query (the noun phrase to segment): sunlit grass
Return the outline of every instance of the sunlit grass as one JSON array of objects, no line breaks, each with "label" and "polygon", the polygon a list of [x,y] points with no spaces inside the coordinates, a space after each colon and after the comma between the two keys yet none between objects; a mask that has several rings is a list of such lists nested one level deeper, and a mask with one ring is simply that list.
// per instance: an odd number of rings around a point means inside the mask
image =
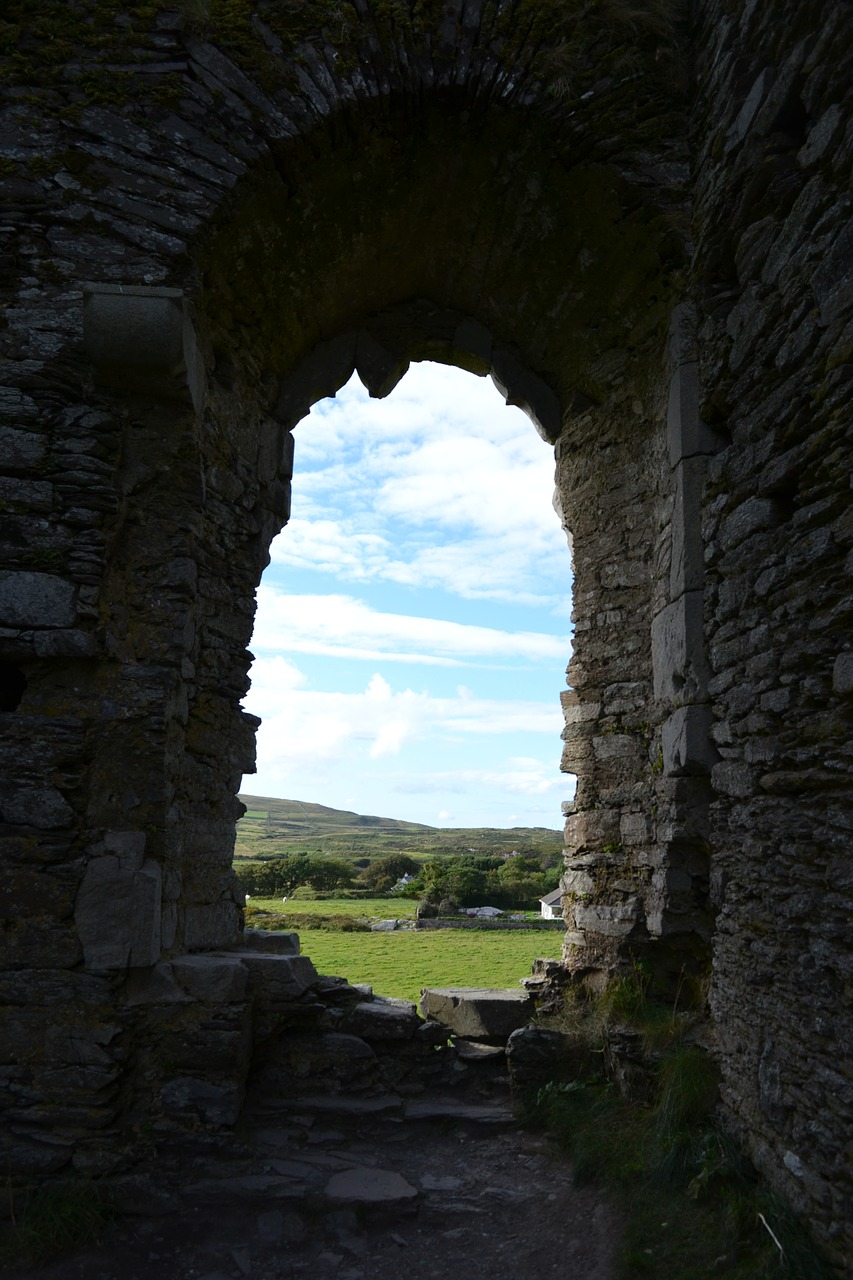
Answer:
[{"label": "sunlit grass", "polygon": [[281,898],[252,896],[247,904],[252,908],[284,915],[283,924],[275,927],[287,927],[288,914],[347,915],[369,919],[414,919],[417,905],[416,900],[398,897],[392,898],[316,898],[300,897],[297,892],[284,903]]},{"label": "sunlit grass", "polygon": [[417,1001],[423,987],[458,986],[516,988],[522,978],[530,975],[532,963],[538,957],[557,958],[561,952],[562,934],[556,931],[472,931],[452,930],[349,933],[312,931],[302,938],[303,951],[310,956],[319,972],[343,976],[353,983],[369,983],[377,994]]}]

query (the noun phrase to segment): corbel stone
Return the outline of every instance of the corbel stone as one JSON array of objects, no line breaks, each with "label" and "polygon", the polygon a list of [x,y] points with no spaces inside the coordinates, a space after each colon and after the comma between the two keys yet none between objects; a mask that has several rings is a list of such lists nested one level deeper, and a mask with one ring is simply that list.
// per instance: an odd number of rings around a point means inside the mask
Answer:
[{"label": "corbel stone", "polygon": [[355,367],[359,377],[372,398],[383,398],[391,393],[408,370],[410,361],[389,351],[383,346],[366,330],[359,330],[356,346]]},{"label": "corbel stone", "polygon": [[325,397],[334,396],[339,389],[348,382],[356,366],[357,332],[352,330],[314,347],[283,381],[273,416],[289,428],[295,426],[310,410],[313,405]]},{"label": "corbel stone", "polygon": [[203,407],[205,392],[205,372],[193,325],[186,309],[183,290],[171,288],[85,283],[83,288],[83,344],[87,356],[95,367],[98,383],[121,390],[150,397],[188,401],[197,412]]},{"label": "corbel stone", "polygon": [[478,375],[483,376],[491,372],[493,343],[492,336],[486,327],[472,318],[466,318],[456,327],[452,341],[452,347],[463,355],[466,368]]},{"label": "corbel stone", "polygon": [[557,395],[542,379],[524,366],[509,348],[496,345],[492,354],[491,379],[508,404],[518,407],[527,413],[539,433],[546,442],[553,444],[558,440],[562,430],[562,415]]}]

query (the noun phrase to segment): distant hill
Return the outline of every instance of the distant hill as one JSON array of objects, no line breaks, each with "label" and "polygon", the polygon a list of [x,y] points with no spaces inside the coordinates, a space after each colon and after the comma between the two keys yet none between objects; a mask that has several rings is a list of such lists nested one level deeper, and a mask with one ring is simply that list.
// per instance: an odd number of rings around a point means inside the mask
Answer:
[{"label": "distant hill", "polygon": [[438,828],[416,823],[340,810],[318,804],[274,797],[263,797],[240,793],[239,798],[246,806],[247,812],[237,825],[237,857],[261,858],[301,853],[351,858],[355,860],[379,858],[393,852],[405,852],[417,857],[447,856],[470,853],[499,855],[516,851],[524,855],[561,854],[563,834],[558,830],[537,827],[504,829],[476,828]]}]

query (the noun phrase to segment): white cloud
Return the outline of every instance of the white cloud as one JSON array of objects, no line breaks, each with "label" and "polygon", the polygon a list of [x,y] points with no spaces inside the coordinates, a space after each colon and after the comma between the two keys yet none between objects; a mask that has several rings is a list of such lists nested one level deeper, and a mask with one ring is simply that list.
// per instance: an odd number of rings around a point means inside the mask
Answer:
[{"label": "white cloud", "polygon": [[[304,688],[292,676],[292,663],[282,667],[280,658],[257,658],[252,669],[252,686],[245,700],[246,709],[263,717],[257,740],[266,766],[291,760],[304,770],[311,763],[340,759],[361,748],[372,759],[398,755],[405,744],[429,738],[451,742],[470,736],[533,733],[548,734],[556,745],[563,719],[557,704],[478,698],[463,688],[453,697],[438,697],[408,688],[395,691],[383,675],[374,674],[360,693],[318,691]],[[527,779],[528,791],[536,771],[529,762],[506,773],[505,778]]]},{"label": "white cloud", "polygon": [[382,612],[349,595],[291,595],[262,584],[258,592],[258,613],[252,641],[253,650],[302,652],[377,661],[381,659],[424,663],[430,665],[451,665],[487,661],[565,662],[570,650],[569,639],[536,632],[512,632],[432,618]]},{"label": "white cloud", "polygon": [[540,605],[556,611],[566,605],[570,578],[566,539],[552,505],[554,457],[520,410],[505,408],[493,387],[458,370],[428,365],[414,367],[389,399],[371,402],[355,379],[332,402],[323,402],[297,429],[294,517],[270,549],[274,564],[314,569],[348,581],[384,581],[443,588],[466,599],[495,599]]}]

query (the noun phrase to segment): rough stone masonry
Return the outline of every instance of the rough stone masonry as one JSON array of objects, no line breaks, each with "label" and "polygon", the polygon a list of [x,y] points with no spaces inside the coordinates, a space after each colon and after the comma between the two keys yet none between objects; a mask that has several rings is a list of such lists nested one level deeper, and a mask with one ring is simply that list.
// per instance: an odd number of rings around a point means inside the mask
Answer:
[{"label": "rough stone masonry", "polygon": [[255,1046],[287,1033],[287,1010],[315,981],[305,957],[247,952],[231,861],[240,777],[252,768],[254,721],[243,712],[256,585],[289,507],[294,431],[312,404],[358,372],[373,396],[387,395],[414,359],[437,359],[489,376],[556,449],[557,499],[574,546],[576,643],[565,692],[565,766],[579,781],[566,824],[566,967],[595,986],[633,960],[647,965],[661,988],[710,1000],[726,1117],[763,1173],[808,1218],[840,1268],[851,1267],[851,952],[851,395],[853,308],[851,8],[838,0],[700,0],[631,17],[577,0],[447,0],[433,4],[272,0],[169,8],[143,0],[8,0],[0,26],[3,65],[0,452],[0,805],[4,910],[0,1087],[2,1163],[18,1181],[70,1170],[117,1176],[192,1120],[234,1123]]}]

